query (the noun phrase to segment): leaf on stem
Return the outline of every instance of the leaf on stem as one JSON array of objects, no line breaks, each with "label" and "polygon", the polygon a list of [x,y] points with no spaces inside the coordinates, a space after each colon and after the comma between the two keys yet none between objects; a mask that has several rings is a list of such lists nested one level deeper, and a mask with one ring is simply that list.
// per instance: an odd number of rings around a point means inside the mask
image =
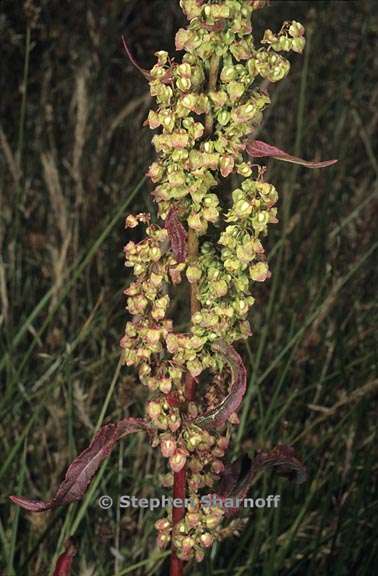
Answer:
[{"label": "leaf on stem", "polygon": [[298,157],[293,156],[278,148],[270,145],[262,141],[256,140],[249,140],[246,146],[246,150],[249,155],[254,158],[271,157],[275,159],[301,165],[311,169],[328,167],[336,163],[337,159],[319,162],[307,161]]},{"label": "leaf on stem", "polygon": [[230,416],[238,410],[246,390],[247,373],[242,359],[233,347],[222,340],[216,340],[212,346],[213,350],[222,354],[230,366],[232,379],[230,390],[228,395],[214,408],[204,415],[196,418],[193,423],[203,428],[210,429],[218,429],[223,427]]},{"label": "leaf on stem", "polygon": [[187,258],[188,253],[187,242],[187,233],[183,225],[180,221],[178,217],[177,210],[172,207],[169,212],[165,220],[165,228],[167,229],[171,248],[175,258],[178,263],[184,262]]},{"label": "leaf on stem", "polygon": [[[305,467],[302,463],[296,456],[293,448],[285,445],[278,445],[277,447],[268,452],[261,452],[253,459],[248,458],[247,470],[241,475],[241,465],[242,459],[240,458],[230,465],[226,467],[222,476],[216,496],[224,500],[228,498],[243,500],[247,495],[252,484],[258,472],[270,467],[274,467],[279,475],[282,475],[294,480],[299,484],[304,482],[307,478],[307,472]],[[239,511],[239,507],[227,507],[226,505],[225,509],[228,516],[232,515]]]},{"label": "leaf on stem", "polygon": [[110,454],[117,442],[123,437],[127,435],[143,429],[151,432],[151,428],[148,423],[141,419],[131,418],[126,418],[116,423],[111,423],[104,426],[97,432],[88,448],[78,455],[67,470],[64,480],[60,485],[55,495],[52,499],[45,501],[35,500],[19,496],[9,496],[14,503],[27,510],[33,512],[41,512],[52,509],[65,504],[80,500],[85,493],[93,477],[102,463]]}]

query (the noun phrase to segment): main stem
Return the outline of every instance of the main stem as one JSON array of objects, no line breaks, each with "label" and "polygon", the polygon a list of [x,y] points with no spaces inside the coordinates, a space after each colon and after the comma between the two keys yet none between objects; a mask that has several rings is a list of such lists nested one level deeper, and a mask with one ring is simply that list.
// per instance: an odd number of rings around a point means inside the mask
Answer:
[{"label": "main stem", "polygon": [[[182,470],[174,474],[173,499],[177,498],[184,503],[186,492],[186,465]],[[189,228],[188,237],[188,261],[193,263],[198,257],[198,237],[194,229]],[[214,54],[210,61],[208,90],[212,91],[216,89],[218,75],[219,61],[219,57]],[[195,389],[196,381],[188,370],[185,376],[185,394],[187,402],[195,401]],[[200,304],[198,300],[198,286],[197,282],[190,283],[190,302],[191,318],[200,308]],[[170,563],[170,576],[183,576],[183,561],[178,558],[173,548]],[[185,507],[175,507],[174,505],[172,515],[172,522],[174,527],[185,515]],[[206,115],[205,122],[205,136],[210,137],[213,131],[213,116],[211,111]]]}]

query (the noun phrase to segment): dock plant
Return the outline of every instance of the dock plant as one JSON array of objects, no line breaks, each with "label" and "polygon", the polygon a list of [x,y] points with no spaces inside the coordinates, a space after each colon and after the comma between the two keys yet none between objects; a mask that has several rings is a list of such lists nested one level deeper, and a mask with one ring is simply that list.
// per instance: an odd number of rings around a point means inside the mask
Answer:
[{"label": "dock plant", "polygon": [[[317,169],[336,162],[307,162],[257,138],[264,112],[270,103],[269,86],[284,79],[290,70],[289,53],[301,54],[305,46],[304,27],[298,21],[284,22],[279,31],[267,29],[261,39],[254,38],[253,25],[258,11],[268,3],[261,0],[179,0],[189,25],[177,31],[175,42],[178,56],[172,59],[166,51],[157,51],[155,65],[148,71],[136,63],[125,37],[124,46],[129,57],[147,80],[153,101],[146,123],[154,133],[152,140],[156,155],[147,173],[152,185],[158,223],[153,223],[150,213],[129,214],[126,218],[127,233],[138,226],[144,227],[144,237],[140,242],[128,241],[124,250],[126,266],[134,276],[125,291],[128,319],[120,345],[123,364],[137,372],[139,384],[149,391],[144,414],[107,424],[97,432],[89,447],[73,461],[56,493],[49,501],[32,500],[18,496],[11,497],[15,503],[32,512],[40,512],[81,499],[100,465],[121,438],[139,431],[145,432],[155,451],[160,451],[166,465],[156,490],[172,489],[172,497],[183,502],[162,513],[156,524],[158,546],[172,549],[170,576],[181,575],[186,561],[201,561],[214,543],[237,534],[243,529],[245,518],[238,505],[223,505],[247,498],[258,473],[269,467],[302,483],[307,472],[292,447],[281,444],[267,451],[257,451],[254,456],[242,455],[232,462],[229,456],[234,431],[239,425],[238,415],[248,384],[248,374],[243,359],[243,345],[252,335],[250,323],[256,285],[271,277],[264,242],[270,227],[278,222],[277,206],[278,193],[274,185],[266,180],[266,170],[259,159],[271,157]],[[188,309],[185,331],[180,331],[171,304],[177,294]],[[209,506],[203,504],[202,495],[214,496],[216,504]],[[72,552],[65,564],[71,566]]]}]

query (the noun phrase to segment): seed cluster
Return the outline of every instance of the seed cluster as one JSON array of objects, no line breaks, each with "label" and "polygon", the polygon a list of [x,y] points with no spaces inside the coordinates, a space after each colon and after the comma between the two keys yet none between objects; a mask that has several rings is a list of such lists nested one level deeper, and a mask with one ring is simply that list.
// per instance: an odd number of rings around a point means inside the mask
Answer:
[{"label": "seed cluster", "polygon": [[[173,209],[186,229],[192,229],[199,239],[199,258],[178,262],[171,249],[168,228],[150,224],[148,214],[129,215],[125,225],[131,229],[141,223],[146,224],[146,238],[140,243],[129,242],[125,248],[126,266],[133,268],[135,279],[125,291],[128,311],[133,318],[127,323],[122,343],[124,363],[137,368],[140,380],[152,393],[145,412],[158,431],[158,440],[162,455],[169,460],[170,472],[162,478],[164,486],[172,485],[174,472],[179,472],[186,465],[189,497],[196,497],[202,489],[215,487],[224,469],[222,460],[229,442],[229,433],[205,430],[191,422],[198,416],[214,408],[227,393],[228,372],[224,357],[210,348],[217,338],[231,344],[252,335],[247,315],[254,302],[252,292],[253,282],[262,282],[270,276],[267,260],[261,240],[267,233],[268,225],[277,222],[275,205],[278,197],[275,187],[264,181],[264,170],[250,162],[245,156],[246,141],[261,123],[262,113],[270,101],[268,94],[258,85],[258,81],[277,82],[286,76],[290,67],[289,61],[278,52],[291,50],[300,53],[304,47],[303,26],[297,22],[285,23],[279,33],[265,32],[260,47],[256,47],[252,34],[251,15],[266,3],[260,0],[180,0],[180,4],[189,21],[189,25],[176,33],[176,49],[185,52],[180,63],[171,60],[167,52],[156,52],[157,62],[149,73],[150,91],[157,105],[149,112],[147,123],[152,130],[159,129],[152,139],[157,155],[147,174],[155,186],[153,194],[159,216],[164,222]],[[223,511],[217,508],[203,509],[198,502],[174,528],[170,514],[156,522],[159,546],[165,547],[173,539],[177,555],[184,560],[195,558],[199,561],[213,542],[236,532],[241,524],[235,521],[222,527]],[[193,315],[190,332],[178,333],[168,317],[171,287],[181,283],[184,273],[189,283],[196,285],[200,310]],[[212,376],[202,403],[185,401],[183,376],[188,371],[197,379],[207,369]],[[232,176],[239,183],[232,193],[229,208],[223,210],[221,198],[215,193],[219,182]],[[203,238],[210,229],[216,241]],[[234,413],[228,420],[232,423],[238,423]],[[209,82],[209,77],[215,72],[216,82]]]}]

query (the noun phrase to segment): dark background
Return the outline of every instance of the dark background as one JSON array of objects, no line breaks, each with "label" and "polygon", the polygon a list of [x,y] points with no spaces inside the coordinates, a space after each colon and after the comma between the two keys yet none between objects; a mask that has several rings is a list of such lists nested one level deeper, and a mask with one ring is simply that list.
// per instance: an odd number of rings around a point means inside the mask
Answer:
[{"label": "dark background", "polygon": [[[174,52],[174,34],[185,23],[176,0],[82,1],[4,1],[0,10],[1,62],[0,186],[0,284],[1,378],[0,419],[2,510],[0,533],[2,568],[6,576],[49,574],[67,536],[73,534],[79,550],[72,574],[84,576],[165,575],[165,556],[156,550],[153,524],[159,515],[144,510],[100,512],[96,504],[96,494],[152,496],[159,492],[159,476],[163,465],[140,437],[121,445],[100,475],[89,500],[57,512],[31,516],[6,502],[12,492],[45,499],[52,494],[71,459],[88,444],[97,423],[127,414],[142,415],[145,394],[130,370],[117,368],[120,338],[127,318],[122,291],[131,279],[123,265],[124,217],[128,212],[156,211],[150,199],[150,183],[141,180],[153,156],[150,131],[143,124],[151,105],[147,83],[122,53],[121,34],[125,34],[136,58],[145,69],[153,66],[155,50]],[[266,27],[279,31],[283,20],[297,19],[306,26],[307,45],[303,56],[291,55],[292,68],[286,80],[270,87],[271,101],[259,137],[308,159],[338,158],[338,165],[324,170],[309,170],[279,162],[269,162],[269,179],[279,190],[279,223],[265,240],[273,278],[255,290],[256,303],[251,312],[253,335],[241,351],[248,363],[250,381],[240,429],[234,433],[233,451],[272,447],[280,441],[294,445],[309,469],[309,481],[298,488],[268,475],[254,488],[255,495],[282,494],[279,511],[254,511],[242,535],[215,546],[204,562],[188,568],[188,575],[373,575],[377,560],[377,348],[376,335],[377,161],[375,149],[378,114],[377,63],[377,3],[365,1],[275,1],[254,16],[254,35],[258,40]]]}]

